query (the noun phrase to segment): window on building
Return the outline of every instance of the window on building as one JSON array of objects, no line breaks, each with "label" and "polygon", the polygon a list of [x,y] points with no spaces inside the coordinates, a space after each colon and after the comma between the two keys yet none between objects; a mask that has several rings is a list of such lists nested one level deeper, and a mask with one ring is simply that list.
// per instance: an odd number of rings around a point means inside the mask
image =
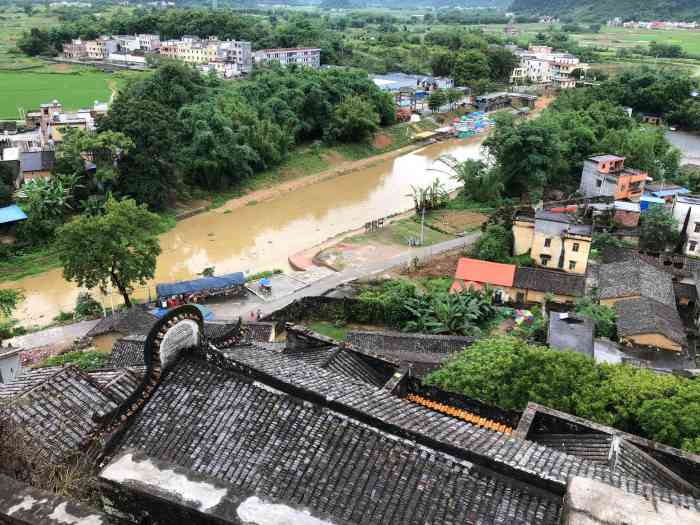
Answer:
[{"label": "window on building", "polygon": [[695,252],[697,246],[697,242],[695,241],[689,241],[688,246],[688,250],[692,252]]},{"label": "window on building", "polygon": [[570,261],[569,264],[569,270],[574,271],[572,270],[576,270],[576,265],[577,265],[576,261]]},{"label": "window on building", "polygon": [[521,304],[524,303],[525,299],[525,294],[522,292],[517,292],[516,297],[516,299],[517,303]]},{"label": "window on building", "polygon": [[544,247],[550,247],[551,245],[551,238],[546,238],[544,242]]},{"label": "window on building", "polygon": [[694,232],[698,233],[699,231],[700,233],[700,222],[695,222],[694,228]]},{"label": "window on building", "polygon": [[578,243],[573,243],[572,250],[574,252],[578,252],[579,250],[580,244]]},{"label": "window on building", "polygon": [[540,261],[542,266],[547,266],[549,261],[551,260],[551,256],[550,255],[546,255],[542,254],[544,255],[540,255]]},{"label": "window on building", "polygon": [[603,180],[599,179],[597,180],[596,181],[596,187],[600,188],[602,185],[602,181]]}]

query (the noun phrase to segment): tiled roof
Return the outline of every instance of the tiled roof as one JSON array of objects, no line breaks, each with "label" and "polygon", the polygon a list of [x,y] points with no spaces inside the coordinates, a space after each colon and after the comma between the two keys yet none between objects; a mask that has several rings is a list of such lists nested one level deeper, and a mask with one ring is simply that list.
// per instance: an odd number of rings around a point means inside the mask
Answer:
[{"label": "tiled roof", "polygon": [[145,335],[134,335],[119,339],[113,344],[111,355],[106,367],[120,368],[134,366],[141,366],[145,365],[144,352],[144,348],[146,337]]},{"label": "tiled roof", "polygon": [[284,349],[283,353],[310,365],[334,371],[346,377],[356,379],[375,386],[382,386],[389,380],[390,375],[372,367],[361,354],[342,347],[332,346],[334,347],[320,347],[305,349]]},{"label": "tiled roof", "polygon": [[8,399],[17,395],[26,390],[35,386],[50,377],[63,368],[60,366],[49,367],[34,369],[24,369],[18,373],[12,382],[0,384],[0,401]]},{"label": "tiled roof", "polygon": [[140,384],[146,371],[145,365],[140,367],[95,370],[87,373],[100,387],[104,391],[118,403],[124,402],[137,388]]},{"label": "tiled roof", "polygon": [[102,415],[118,407],[116,402],[96,384],[98,383],[72,365],[58,370],[43,381],[13,398],[7,409],[9,417],[45,455],[58,459],[72,453],[82,448],[88,443],[92,433],[100,427],[93,416]]},{"label": "tiled roof", "polygon": [[396,332],[375,332],[351,331],[346,336],[346,340],[352,347],[378,354],[388,359],[398,362],[401,367],[410,367],[414,375],[421,377],[435,369],[451,355],[462,350],[473,343],[474,339],[469,337],[420,334],[412,334]]},{"label": "tiled roof", "polygon": [[455,275],[455,279],[510,287],[512,286],[516,268],[515,265],[498,263],[463,257],[459,259],[458,266]]},{"label": "tiled roof", "polygon": [[639,480],[628,479],[613,472],[609,467],[555,451],[532,442],[509,437],[436,412],[396,397],[386,390],[355,380],[345,378],[330,370],[310,369],[309,365],[290,356],[264,350],[254,346],[235,347],[224,354],[233,369],[256,375],[276,388],[296,394],[304,391],[306,396],[313,396],[316,402],[380,427],[396,435],[406,436],[420,443],[430,443],[462,458],[504,472],[518,472],[521,479],[540,480],[563,487],[570,476],[575,475],[592,478],[646,497],[654,497],[669,502],[693,507],[700,511],[700,501],[678,493],[661,481],[653,487],[640,484]]},{"label": "tiled roof", "polygon": [[[692,494],[697,497],[700,493],[700,456],[623,432],[617,429],[533,403],[529,403],[522,414],[515,433],[516,436],[543,444],[609,467],[614,472],[624,477],[667,487],[685,494]],[[700,503],[694,499],[696,508]]]},{"label": "tiled roof", "polygon": [[[323,408],[316,407],[238,380],[234,374],[195,358],[186,358],[164,380],[126,434],[121,446],[143,449],[149,456],[170,461],[194,471],[226,482],[243,494],[258,494],[289,505],[308,508],[314,516],[330,516],[330,522],[362,525],[447,523],[518,524],[554,524],[558,522],[561,502],[560,498],[442,453],[394,436]],[[426,409],[410,404],[416,411]]]},{"label": "tiled roof", "polygon": [[605,155],[601,155],[589,157],[589,160],[596,162],[619,161],[624,161],[626,157],[622,157],[615,155],[607,154]]},{"label": "tiled roof", "polygon": [[[247,329],[249,341],[266,342],[271,341],[274,333],[274,323],[266,322],[243,322],[243,326]],[[237,326],[237,322],[204,322],[204,334],[207,338],[214,339],[227,335],[231,330]]]},{"label": "tiled roof", "polygon": [[613,299],[639,296],[652,299],[675,308],[675,299],[672,278],[668,273],[662,271],[655,266],[640,259],[634,264],[624,261],[601,265],[599,272],[599,298],[604,299]]},{"label": "tiled roof", "polygon": [[93,337],[107,333],[114,332],[118,332],[125,335],[140,334],[147,334],[158,318],[151,314],[144,308],[140,306],[135,306],[126,310],[120,310],[113,314],[103,319],[86,334],[89,337]]},{"label": "tiled roof", "polygon": [[514,286],[518,288],[554,294],[578,297],[583,296],[585,291],[585,277],[581,275],[546,269],[530,267],[518,267],[515,277]]},{"label": "tiled roof", "polygon": [[346,341],[352,345],[362,349],[378,352],[392,352],[397,354],[406,353],[432,354],[449,355],[462,350],[474,342],[474,338],[461,336],[452,336],[421,334],[415,334],[396,332],[382,332],[350,331],[346,336]]},{"label": "tiled roof", "polygon": [[614,306],[617,317],[617,327],[618,335],[622,337],[654,333],[662,334],[672,341],[681,345],[687,345],[684,327],[675,306],[670,306],[648,298],[637,298],[617,301]]}]

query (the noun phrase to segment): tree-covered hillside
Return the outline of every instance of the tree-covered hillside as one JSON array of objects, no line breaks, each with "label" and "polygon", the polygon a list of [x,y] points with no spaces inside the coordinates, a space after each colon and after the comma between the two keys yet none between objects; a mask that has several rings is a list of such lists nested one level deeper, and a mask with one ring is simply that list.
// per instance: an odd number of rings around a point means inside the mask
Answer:
[{"label": "tree-covered hillside", "polygon": [[700,3],[696,0],[514,0],[511,8],[519,13],[546,15],[564,17],[571,17],[582,20],[594,20],[601,21],[616,17],[620,17],[624,19],[647,20],[659,19],[664,20],[700,20]]}]

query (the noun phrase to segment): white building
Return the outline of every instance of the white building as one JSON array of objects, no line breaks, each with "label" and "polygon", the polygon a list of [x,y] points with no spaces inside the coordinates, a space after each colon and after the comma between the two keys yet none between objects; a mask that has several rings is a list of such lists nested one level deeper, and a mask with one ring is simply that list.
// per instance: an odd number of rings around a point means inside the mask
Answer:
[{"label": "white building", "polygon": [[515,53],[520,59],[520,65],[514,69],[511,75],[511,83],[520,84],[527,82],[537,84],[550,84],[557,88],[568,89],[576,86],[576,78],[571,74],[578,69],[584,70],[588,69],[588,64],[583,63],[574,55],[567,53],[555,53],[551,47],[531,45],[528,51],[522,50]]},{"label": "white building", "polygon": [[690,256],[700,256],[700,197],[683,195],[676,195],[673,203],[672,214],[678,223],[680,231],[685,233],[685,242],[683,248],[683,253]]},{"label": "white building", "polygon": [[160,47],[161,43],[160,38],[158,34],[137,34],[136,37],[138,41],[139,45],[139,49],[143,51],[150,52],[157,51]]},{"label": "white building", "polygon": [[274,62],[278,62],[283,65],[297,64],[317,68],[321,66],[320,53],[320,48],[277,48],[275,49],[265,49],[254,52],[254,58],[256,63]]}]

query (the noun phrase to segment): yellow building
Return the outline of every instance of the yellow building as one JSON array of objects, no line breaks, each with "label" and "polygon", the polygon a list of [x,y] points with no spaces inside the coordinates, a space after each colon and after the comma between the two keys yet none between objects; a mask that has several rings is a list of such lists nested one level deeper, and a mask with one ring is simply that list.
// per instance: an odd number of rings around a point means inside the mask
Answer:
[{"label": "yellow building", "polygon": [[539,210],[534,218],[530,217],[519,216],[514,220],[512,229],[514,241],[514,255],[521,255],[529,253],[536,265],[545,268],[561,270],[571,273],[586,274],[588,259],[590,253],[592,226],[578,223],[575,217],[566,213],[555,213],[544,210]]},{"label": "yellow building", "polygon": [[544,303],[548,301],[564,304],[574,302],[579,298],[585,295],[585,277],[581,275],[554,270],[530,267],[518,267],[515,273],[513,288],[510,293],[517,303]]}]

